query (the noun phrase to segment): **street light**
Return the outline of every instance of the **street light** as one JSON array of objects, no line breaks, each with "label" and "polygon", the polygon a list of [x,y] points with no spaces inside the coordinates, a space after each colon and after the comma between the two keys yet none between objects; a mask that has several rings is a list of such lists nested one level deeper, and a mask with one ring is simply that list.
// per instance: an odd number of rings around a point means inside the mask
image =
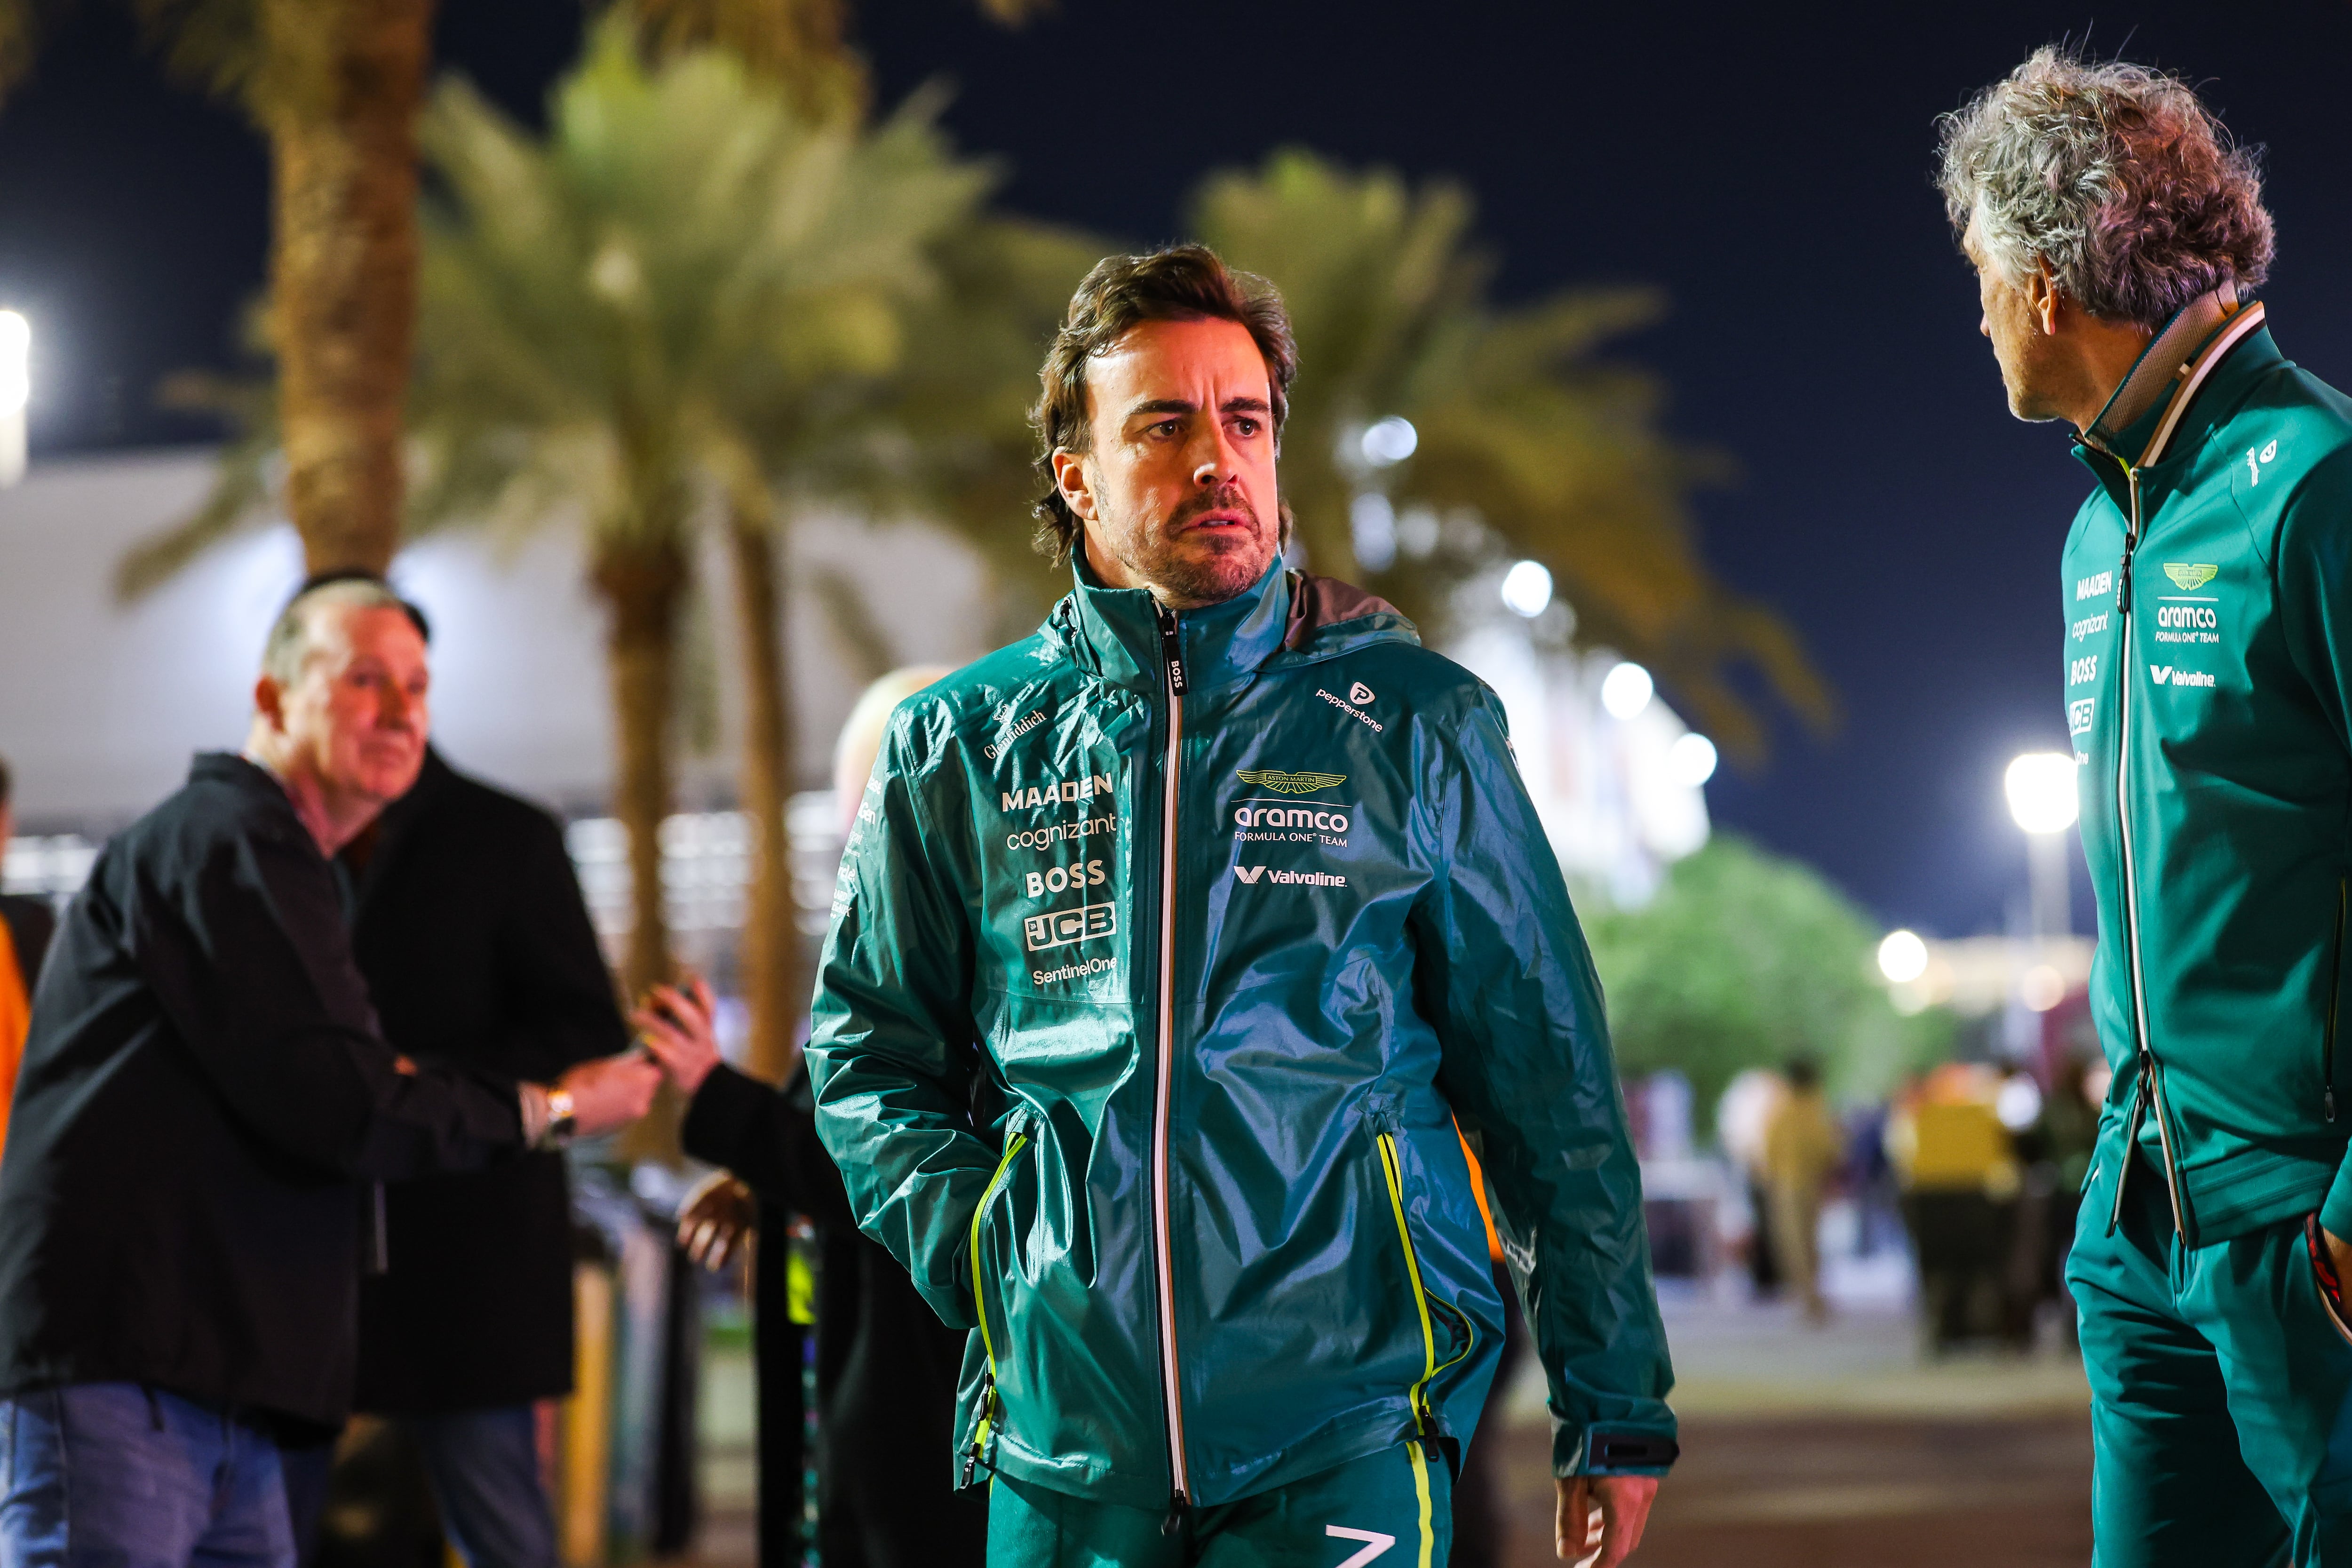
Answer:
[{"label": "street light", "polygon": [[1602,706],[1611,716],[1620,721],[1629,721],[1639,715],[1648,705],[1654,694],[1654,683],[1649,672],[1638,663],[1623,660],[1612,668],[1603,678],[1600,694]]},{"label": "street light", "polygon": [[1924,942],[1916,933],[1906,929],[1898,929],[1884,938],[1877,950],[1877,961],[1882,975],[1892,984],[1905,984],[1921,978],[1928,966],[1929,955]]},{"label": "street light", "polygon": [[2054,752],[2032,752],[2015,757],[2005,773],[2004,788],[2011,812],[2019,827],[2030,835],[2055,835],[2074,824],[2079,812],[2075,763],[2070,755]]},{"label": "street light", "polygon": [[1551,574],[1540,562],[1522,560],[1513,565],[1505,575],[1500,585],[1500,596],[1506,607],[1521,617],[1531,618],[1540,615],[1551,601],[1554,587]]},{"label": "street light", "polygon": [[[2070,874],[2066,832],[2078,819],[2077,765],[2071,754],[2032,752],[2016,757],[2005,771],[2004,790],[2012,818],[2028,837],[2031,931],[2038,945],[2071,932]],[[2022,978],[2021,998],[2032,1012],[2047,1012],[2063,998],[2063,979],[2044,955]]]},{"label": "street light", "polygon": [[26,415],[30,394],[29,369],[30,326],[26,317],[14,310],[0,310],[0,487],[13,486],[22,479],[26,466]]}]

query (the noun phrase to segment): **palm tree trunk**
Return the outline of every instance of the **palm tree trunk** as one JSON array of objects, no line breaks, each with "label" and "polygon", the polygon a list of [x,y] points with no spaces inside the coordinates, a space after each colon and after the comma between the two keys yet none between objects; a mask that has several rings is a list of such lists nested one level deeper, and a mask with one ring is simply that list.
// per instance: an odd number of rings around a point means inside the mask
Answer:
[{"label": "palm tree trunk", "polygon": [[730,509],[730,528],[747,709],[740,780],[741,806],[751,824],[751,868],[740,963],[750,1022],[747,1064],[754,1074],[773,1082],[785,1077],[791,1067],[808,985],[803,973],[784,815],[793,752],[788,688],[780,628],[783,571],[764,497]]},{"label": "palm tree trunk", "polygon": [[345,566],[383,572],[398,546],[403,504],[402,435],[413,339],[418,250],[416,125],[429,58],[434,0],[345,0],[323,8],[311,0],[262,0],[259,9],[265,78],[260,108],[272,147],[275,219],[270,266],[271,339],[278,359],[288,504],[312,572]]},{"label": "palm tree trunk", "polygon": [[621,977],[626,994],[634,999],[651,984],[673,977],[663,898],[659,827],[672,803],[667,731],[674,677],[677,619],[687,582],[686,562],[677,545],[612,542],[603,546],[593,568],[593,581],[609,611],[607,650],[616,729],[615,812],[628,837],[634,917]]}]

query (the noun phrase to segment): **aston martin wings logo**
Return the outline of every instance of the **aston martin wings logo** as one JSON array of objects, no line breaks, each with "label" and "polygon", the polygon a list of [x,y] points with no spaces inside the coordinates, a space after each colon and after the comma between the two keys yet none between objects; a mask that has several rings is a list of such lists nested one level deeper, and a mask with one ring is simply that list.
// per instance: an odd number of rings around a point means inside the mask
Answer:
[{"label": "aston martin wings logo", "polygon": [[2207,563],[2165,563],[2163,568],[2166,574],[2183,592],[2192,591],[2212,581],[2218,574],[2218,565]]},{"label": "aston martin wings logo", "polygon": [[1236,776],[1244,782],[1284,795],[1301,795],[1333,786],[1344,782],[1346,775],[1309,772],[1290,773],[1279,770],[1236,770]]}]

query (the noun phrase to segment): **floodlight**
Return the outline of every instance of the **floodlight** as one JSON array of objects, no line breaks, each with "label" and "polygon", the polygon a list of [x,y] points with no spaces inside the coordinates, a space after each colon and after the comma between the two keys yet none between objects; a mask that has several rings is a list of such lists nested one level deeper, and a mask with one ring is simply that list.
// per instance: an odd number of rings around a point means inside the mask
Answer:
[{"label": "floodlight", "polygon": [[2076,784],[2077,765],[2070,755],[2054,752],[2024,753],[2012,761],[2005,773],[2004,786],[2011,813],[2017,825],[2028,834],[2056,834],[2075,823],[2079,811]]},{"label": "floodlight", "polygon": [[1878,946],[1877,961],[1882,974],[1892,984],[1904,984],[1917,979],[1927,970],[1928,955],[1925,942],[1917,934],[1906,929],[1899,929],[1889,933]]},{"label": "floodlight", "polygon": [[1365,429],[1360,439],[1360,449],[1365,460],[1375,468],[1389,467],[1410,458],[1417,448],[1418,437],[1414,426],[1401,416],[1391,416],[1375,422]]},{"label": "floodlight", "polygon": [[1532,618],[1541,614],[1552,600],[1553,585],[1551,574],[1542,563],[1532,560],[1522,560],[1514,564],[1505,575],[1500,585],[1501,599],[1506,607],[1522,617]]},{"label": "floodlight", "polygon": [[1670,774],[1679,783],[1691,787],[1701,786],[1711,778],[1718,763],[1717,749],[1708,738],[1696,731],[1679,736],[1667,750],[1667,764]]},{"label": "floodlight", "polygon": [[1648,705],[1654,694],[1654,683],[1651,674],[1640,665],[1630,661],[1622,661],[1612,668],[1604,678],[1601,689],[1601,700],[1605,710],[1612,717],[1622,721],[1629,721],[1639,715]]}]

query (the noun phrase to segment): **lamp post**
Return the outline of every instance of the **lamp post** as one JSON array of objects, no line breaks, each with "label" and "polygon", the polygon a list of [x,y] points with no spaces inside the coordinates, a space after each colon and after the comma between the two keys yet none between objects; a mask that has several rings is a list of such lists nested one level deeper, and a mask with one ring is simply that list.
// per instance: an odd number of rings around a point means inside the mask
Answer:
[{"label": "lamp post", "polygon": [[11,310],[0,310],[0,488],[14,486],[24,477],[27,458],[26,415],[29,399],[29,323],[22,314]]},{"label": "lamp post", "polygon": [[2021,754],[2009,764],[2003,784],[2012,818],[2027,837],[2032,935],[2042,942],[2071,932],[2070,882],[2065,832],[2077,820],[2076,765],[2071,755],[2054,752]]}]

